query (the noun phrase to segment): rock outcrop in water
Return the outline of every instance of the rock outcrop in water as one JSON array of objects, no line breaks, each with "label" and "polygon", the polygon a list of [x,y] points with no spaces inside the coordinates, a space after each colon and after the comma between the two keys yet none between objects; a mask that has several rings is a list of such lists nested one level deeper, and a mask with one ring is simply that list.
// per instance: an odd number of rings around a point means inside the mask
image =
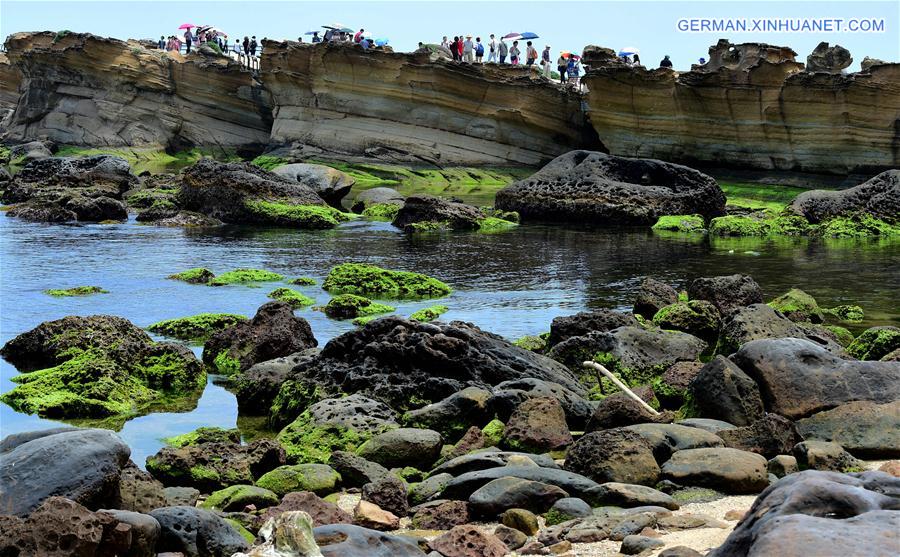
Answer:
[{"label": "rock outcrop in water", "polygon": [[631,68],[618,62],[594,64],[584,80],[588,88],[589,118],[610,154],[735,167],[832,173],[875,172],[900,165],[900,129],[896,124],[900,110],[900,64],[873,64],[860,73],[847,74],[804,71],[803,64],[795,61],[796,53],[787,48],[755,43],[735,44],[722,40],[709,50],[709,63],[680,74],[668,69]]}]

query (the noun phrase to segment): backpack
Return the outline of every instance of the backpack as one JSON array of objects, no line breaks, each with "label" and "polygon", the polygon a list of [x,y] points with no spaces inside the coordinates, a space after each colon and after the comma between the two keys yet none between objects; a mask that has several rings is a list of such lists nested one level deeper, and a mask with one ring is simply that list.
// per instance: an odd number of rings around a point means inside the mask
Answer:
[{"label": "backpack", "polygon": [[476,47],[476,55],[481,56],[484,54],[484,48],[482,44],[480,43],[478,43]]}]

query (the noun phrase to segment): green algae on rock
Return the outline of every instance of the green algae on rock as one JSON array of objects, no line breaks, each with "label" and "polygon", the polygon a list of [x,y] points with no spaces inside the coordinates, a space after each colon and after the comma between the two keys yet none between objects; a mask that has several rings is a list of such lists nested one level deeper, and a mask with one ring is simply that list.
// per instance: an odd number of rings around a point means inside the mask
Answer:
[{"label": "green algae on rock", "polygon": [[710,302],[703,300],[693,300],[685,302],[679,302],[661,308],[653,317],[653,323],[663,329],[680,331],[688,333],[703,339],[715,339],[718,335],[720,323],[720,316],[718,310]]},{"label": "green algae on rock", "polygon": [[823,309],[823,312],[828,315],[836,318],[842,321],[853,322],[861,322],[864,318],[865,314],[862,307],[855,305],[842,305],[827,309]]},{"label": "green algae on rock", "polygon": [[342,212],[332,207],[324,205],[300,205],[270,201],[257,200],[255,201],[247,200],[244,207],[252,214],[262,218],[265,222],[276,225],[282,225],[310,229],[330,229],[343,222],[356,218],[356,215]]},{"label": "green algae on rock", "polygon": [[485,439],[485,445],[488,447],[493,447],[499,445],[505,429],[505,424],[500,420],[495,418],[483,427],[481,431]]},{"label": "green algae on rock", "polygon": [[843,327],[835,325],[827,325],[826,328],[834,334],[837,339],[838,343],[842,346],[846,348],[854,341],[854,335],[847,329]]},{"label": "green algae on rock", "polygon": [[169,279],[177,280],[193,284],[208,284],[215,276],[213,272],[205,268],[199,267],[186,270],[169,276]]},{"label": "green algae on rock", "polygon": [[450,309],[444,305],[435,305],[418,310],[410,315],[410,320],[422,322],[427,322],[435,320],[442,314]]},{"label": "green algae on rock", "polygon": [[55,297],[69,297],[84,296],[101,293],[108,293],[108,291],[96,286],[80,286],[66,289],[49,289],[44,291],[45,294]]},{"label": "green algae on rock", "polygon": [[317,424],[308,409],[278,433],[276,439],[284,449],[289,462],[296,463],[327,463],[333,451],[354,451],[371,436],[362,432],[332,423]]},{"label": "green algae on rock", "polygon": [[305,307],[314,304],[315,300],[293,289],[283,287],[274,290],[267,295],[270,298],[288,303],[293,308]]},{"label": "green algae on rock", "polygon": [[299,277],[286,281],[290,284],[298,285],[303,286],[314,286],[318,283],[315,279],[308,277]]},{"label": "green algae on rock", "polygon": [[253,505],[258,509],[278,505],[279,497],[272,491],[257,486],[237,484],[211,493],[204,502],[200,504],[200,508],[213,509],[225,512],[233,511],[237,512],[242,511],[248,505]]},{"label": "green algae on rock", "polygon": [[306,463],[302,464],[281,466],[261,476],[256,482],[257,486],[270,490],[280,496],[297,491],[310,491],[320,496],[332,493],[341,480],[341,475],[328,465],[317,463]]},{"label": "green algae on rock", "polygon": [[181,340],[201,343],[206,340],[215,332],[247,320],[245,316],[235,314],[219,313],[203,313],[197,315],[161,321],[150,325],[146,328],[153,332]]},{"label": "green algae on rock", "polygon": [[691,215],[667,215],[661,216],[653,226],[652,229],[679,232],[703,232],[705,228],[704,218],[696,213]]},{"label": "green algae on rock", "polygon": [[400,205],[389,203],[377,203],[367,207],[362,211],[361,215],[375,220],[392,221],[395,217],[400,209]]},{"label": "green algae on rock", "polygon": [[785,293],[768,303],[769,306],[785,315],[789,319],[793,321],[820,323],[824,321],[824,316],[816,301],[812,296],[800,289],[794,288]]},{"label": "green algae on rock", "polygon": [[818,228],[819,232],[822,236],[833,238],[853,238],[874,236],[879,237],[885,237],[900,236],[900,225],[895,225],[865,214],[848,217],[837,217],[821,223]]},{"label": "green algae on rock", "polygon": [[193,431],[183,434],[162,439],[168,446],[175,447],[195,446],[202,443],[215,442],[240,443],[241,439],[241,435],[239,429],[226,429],[218,427],[200,427]]},{"label": "green algae on rock", "polygon": [[339,294],[331,299],[321,310],[329,317],[335,319],[351,319],[393,312],[397,308],[375,302],[365,297],[352,294]]},{"label": "green algae on rock", "polygon": [[111,316],[70,317],[46,322],[10,341],[0,350],[0,354],[23,372],[10,379],[19,386],[2,395],[0,399],[18,411],[55,419],[129,417],[152,411],[154,405],[173,404],[188,398],[195,402],[206,382],[206,375],[202,365],[186,347],[175,344],[153,342],[145,332],[124,319]]},{"label": "green algae on rock", "polygon": [[270,170],[288,164],[288,160],[282,157],[270,155],[261,155],[250,161],[255,165],[266,170]]},{"label": "green algae on rock", "polygon": [[285,277],[283,275],[269,271],[249,268],[239,268],[234,270],[224,273],[209,280],[208,284],[211,286],[220,286],[232,284],[240,284],[260,282],[282,281]]},{"label": "green algae on rock", "polygon": [[847,347],[847,351],[851,356],[860,360],[879,360],[900,347],[900,328],[889,326],[880,326],[878,327],[872,327],[864,331]]},{"label": "green algae on rock", "polygon": [[512,344],[519,347],[533,352],[542,354],[546,351],[549,337],[549,332],[538,335],[527,335],[513,341]]},{"label": "green algae on rock", "polygon": [[332,268],[322,286],[327,291],[335,293],[349,293],[378,296],[393,298],[432,298],[445,296],[451,293],[451,288],[446,284],[432,277],[419,273],[384,269],[375,265],[355,263],[345,263]]},{"label": "green algae on rock", "polygon": [[478,221],[478,231],[486,233],[504,231],[518,226],[519,223],[492,216],[489,216]]}]

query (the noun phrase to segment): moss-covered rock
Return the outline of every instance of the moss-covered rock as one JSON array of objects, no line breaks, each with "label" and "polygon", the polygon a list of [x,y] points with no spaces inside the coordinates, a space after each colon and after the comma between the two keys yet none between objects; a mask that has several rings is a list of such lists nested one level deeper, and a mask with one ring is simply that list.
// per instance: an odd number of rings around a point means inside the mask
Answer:
[{"label": "moss-covered rock", "polygon": [[261,220],[271,224],[311,229],[330,229],[343,222],[356,218],[356,215],[342,212],[332,207],[323,205],[297,205],[272,201],[265,201],[256,200],[245,202],[245,207],[249,213]]},{"label": "moss-covered rock", "polygon": [[791,236],[806,235],[815,231],[815,227],[811,226],[804,218],[796,215],[778,214],[768,210],[764,210],[748,215],[731,215],[713,218],[710,224],[709,230],[710,234],[718,236],[754,236],[787,235]]},{"label": "moss-covered rock", "polygon": [[207,283],[211,286],[220,286],[232,284],[242,284],[260,282],[282,281],[285,277],[283,275],[265,270],[249,268],[238,268],[227,272],[213,278]]},{"label": "moss-covered rock", "polygon": [[479,232],[497,232],[506,230],[517,227],[519,223],[492,216],[489,216],[477,221]]},{"label": "moss-covered rock", "polygon": [[435,305],[418,310],[410,315],[411,320],[422,322],[427,322],[435,320],[442,314],[450,309],[444,305]]},{"label": "moss-covered rock", "polygon": [[291,284],[305,286],[314,286],[318,283],[315,279],[308,277],[298,277],[293,279],[288,280],[288,283]]},{"label": "moss-covered rock", "polygon": [[362,210],[362,216],[376,220],[391,221],[395,218],[400,209],[400,205],[391,203],[378,203],[369,206]]},{"label": "moss-covered rock", "polygon": [[315,303],[314,299],[290,288],[279,288],[274,290],[267,295],[270,298],[288,303],[293,309],[309,306]]},{"label": "moss-covered rock", "polygon": [[0,399],[18,411],[53,419],[129,417],[148,412],[158,405],[195,402],[206,383],[206,376],[202,365],[186,347],[174,344],[153,342],[145,332],[124,319],[111,316],[70,317],[48,322],[13,339],[0,350],[0,354],[23,373],[10,379],[19,385],[3,395]]},{"label": "moss-covered rock", "polygon": [[518,339],[514,340],[512,344],[519,347],[533,352],[542,354],[547,350],[548,340],[550,333],[548,332],[537,335],[527,335]]},{"label": "moss-covered rock", "polygon": [[163,439],[166,444],[173,447],[195,446],[203,443],[218,442],[224,442],[238,444],[241,440],[241,435],[239,429],[227,429],[216,427],[199,427],[195,431]]},{"label": "moss-covered rock", "polygon": [[855,305],[842,305],[832,308],[823,310],[823,312],[842,321],[853,322],[861,322],[864,318],[865,314],[862,307]]},{"label": "moss-covered rock", "polygon": [[281,430],[276,438],[285,450],[289,462],[302,463],[327,463],[333,451],[354,451],[371,436],[364,433],[344,426],[329,423],[317,424],[309,411],[304,411],[298,418]]},{"label": "moss-covered rock", "polygon": [[190,342],[201,343],[209,338],[213,333],[247,320],[247,317],[241,315],[220,313],[204,313],[197,315],[161,321],[147,327],[150,331],[167,336]]},{"label": "moss-covered rock", "polygon": [[55,297],[67,297],[84,296],[101,293],[108,293],[108,291],[96,286],[80,286],[66,289],[49,289],[44,291],[45,294]]},{"label": "moss-covered rock", "polygon": [[168,278],[194,284],[206,284],[212,280],[215,276],[213,272],[205,268],[193,268],[169,276]]},{"label": "moss-covered rock", "polygon": [[661,230],[679,232],[702,232],[705,228],[704,218],[696,213],[691,215],[667,215],[661,216],[653,226],[653,230]]},{"label": "moss-covered rock", "polygon": [[713,339],[717,338],[720,325],[720,314],[713,304],[704,300],[693,300],[685,302],[679,302],[661,308],[653,318],[653,323],[664,329],[682,331],[704,339]]},{"label": "moss-covered rock", "polygon": [[351,293],[392,298],[431,298],[445,296],[451,292],[451,288],[446,284],[432,277],[419,273],[390,270],[368,264],[347,263],[336,266],[332,269],[322,286],[327,291],[335,293]]},{"label": "moss-covered rock", "polygon": [[341,475],[328,465],[316,463],[304,463],[306,464],[288,465],[279,467],[261,476],[256,482],[257,486],[270,490],[280,496],[297,491],[310,491],[321,496],[334,492],[341,479]]},{"label": "moss-covered rock", "polygon": [[253,505],[258,509],[279,505],[279,496],[267,489],[250,485],[233,485],[214,492],[200,505],[201,508],[212,509],[227,512],[233,512],[242,511],[247,505]]},{"label": "moss-covered rock", "polygon": [[894,225],[882,220],[875,218],[870,215],[857,215],[850,217],[839,217],[828,220],[819,225],[818,232],[822,236],[834,238],[879,237],[900,236],[900,225]]},{"label": "moss-covered rock", "polygon": [[862,360],[879,360],[886,355],[900,348],[900,328],[889,326],[884,326],[880,327],[872,327],[861,333],[847,348],[847,352],[855,358]]},{"label": "moss-covered rock", "polygon": [[842,346],[846,348],[852,343],[854,339],[854,335],[847,329],[843,327],[835,325],[827,325],[826,328],[834,334],[837,339],[838,343]]},{"label": "moss-covered rock", "polygon": [[815,299],[807,293],[794,287],[793,289],[769,302],[769,306],[785,315],[789,319],[793,321],[820,323],[824,320],[824,316]]},{"label": "moss-covered rock", "polygon": [[501,421],[495,418],[483,427],[481,431],[484,437],[486,446],[491,447],[499,445],[502,439],[505,428],[505,424]]},{"label": "moss-covered rock", "polygon": [[251,163],[266,170],[270,170],[289,163],[289,161],[282,157],[270,155],[260,155],[251,161]]},{"label": "moss-covered rock", "polygon": [[339,294],[331,299],[325,306],[320,308],[328,317],[341,320],[358,318],[393,312],[397,308],[375,302],[365,297],[352,294]]}]

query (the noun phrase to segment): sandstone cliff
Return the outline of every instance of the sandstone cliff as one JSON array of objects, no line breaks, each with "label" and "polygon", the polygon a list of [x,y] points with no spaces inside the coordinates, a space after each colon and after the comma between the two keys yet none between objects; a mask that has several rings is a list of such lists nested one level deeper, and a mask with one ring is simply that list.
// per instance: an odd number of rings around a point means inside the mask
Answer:
[{"label": "sandstone cliff", "polygon": [[871,173],[900,165],[900,64],[873,65],[864,72],[849,74],[804,71],[803,65],[794,61],[795,53],[787,48],[756,44],[735,45],[722,41],[710,50],[710,63],[680,74],[665,69],[647,70],[614,62],[593,67],[584,80],[588,87],[589,119],[610,153],[634,157],[648,157],[685,163],[844,174],[852,172]]},{"label": "sandstone cliff", "polygon": [[[67,144],[94,146],[220,146],[265,145],[268,141],[270,122],[268,97],[259,84],[235,62],[222,57],[208,58],[198,54],[186,58],[146,49],[136,42],[126,42],[83,34],[62,34],[44,33],[15,33],[6,40],[8,58],[22,73],[21,94],[8,124],[7,139],[17,141],[48,139]],[[12,94],[5,84],[3,98]]]},{"label": "sandstone cliff", "polygon": [[394,153],[439,164],[498,164],[509,163],[538,164],[581,145],[597,143],[581,109],[581,96],[552,85],[527,68],[462,65],[435,58],[424,52],[407,54],[378,51],[363,52],[359,47],[344,45],[318,45],[268,41],[261,64],[261,79],[274,100],[272,143],[298,143],[325,151],[378,156]]}]

